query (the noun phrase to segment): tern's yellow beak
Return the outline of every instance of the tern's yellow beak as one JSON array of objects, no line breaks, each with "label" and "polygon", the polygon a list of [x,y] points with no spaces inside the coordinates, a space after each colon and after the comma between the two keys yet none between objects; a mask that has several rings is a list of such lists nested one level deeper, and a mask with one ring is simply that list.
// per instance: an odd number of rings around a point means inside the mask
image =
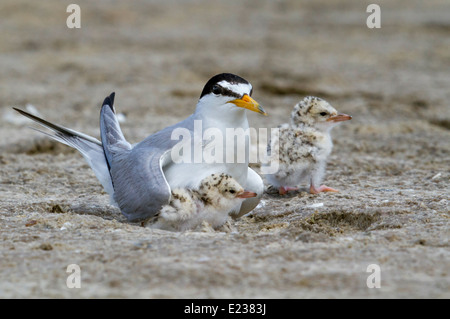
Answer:
[{"label": "tern's yellow beak", "polygon": [[232,103],[239,107],[243,107],[244,108],[267,116],[267,114],[259,103],[257,102],[248,95],[244,94],[245,95],[241,98],[230,101],[227,103]]}]

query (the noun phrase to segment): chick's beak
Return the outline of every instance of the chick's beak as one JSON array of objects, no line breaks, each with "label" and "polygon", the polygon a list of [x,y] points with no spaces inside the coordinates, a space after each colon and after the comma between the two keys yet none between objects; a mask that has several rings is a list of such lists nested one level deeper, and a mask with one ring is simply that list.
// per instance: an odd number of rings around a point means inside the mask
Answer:
[{"label": "chick's beak", "polygon": [[259,103],[257,102],[247,94],[244,94],[242,98],[236,99],[228,102],[228,103],[232,103],[239,107],[241,107],[267,116],[267,114]]},{"label": "chick's beak", "polygon": [[236,197],[239,198],[249,198],[256,197],[257,195],[256,193],[244,190],[244,191],[239,192]]},{"label": "chick's beak", "polygon": [[352,116],[345,114],[338,114],[336,115],[331,117],[327,119],[327,121],[336,122],[338,122],[350,120],[352,119]]}]

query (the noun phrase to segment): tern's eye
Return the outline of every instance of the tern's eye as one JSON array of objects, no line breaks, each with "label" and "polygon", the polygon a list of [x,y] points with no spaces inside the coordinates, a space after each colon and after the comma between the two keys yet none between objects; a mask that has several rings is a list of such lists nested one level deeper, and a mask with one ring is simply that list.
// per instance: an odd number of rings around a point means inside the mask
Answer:
[{"label": "tern's eye", "polygon": [[221,94],[222,91],[220,86],[216,85],[214,85],[212,89],[212,92],[217,95]]},{"label": "tern's eye", "polygon": [[235,190],[230,190],[229,192],[232,194],[236,193],[235,192]]},{"label": "tern's eye", "polygon": [[325,112],[321,112],[320,114],[321,116],[325,116],[329,113]]}]

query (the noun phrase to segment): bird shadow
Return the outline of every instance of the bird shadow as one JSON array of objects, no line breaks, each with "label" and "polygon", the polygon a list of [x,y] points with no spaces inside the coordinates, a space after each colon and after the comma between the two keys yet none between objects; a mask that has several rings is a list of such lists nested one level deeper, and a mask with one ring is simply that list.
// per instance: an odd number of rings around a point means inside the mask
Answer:
[{"label": "bird shadow", "polygon": [[302,197],[310,195],[307,188],[299,188],[298,190],[290,191],[283,195],[279,194],[279,190],[275,187],[271,185],[265,188],[265,194],[269,196],[269,197],[278,198],[287,198]]},{"label": "bird shadow", "polygon": [[100,217],[106,220],[115,220],[121,223],[129,223],[125,216],[121,213],[119,208],[111,205],[104,205],[88,203],[89,204],[80,203],[82,204],[71,204],[68,210],[72,213],[79,215],[88,215]]}]

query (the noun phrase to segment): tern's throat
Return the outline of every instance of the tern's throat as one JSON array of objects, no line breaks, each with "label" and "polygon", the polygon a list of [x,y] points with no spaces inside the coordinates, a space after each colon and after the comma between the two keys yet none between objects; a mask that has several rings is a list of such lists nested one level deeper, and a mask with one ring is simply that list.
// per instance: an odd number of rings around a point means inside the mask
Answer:
[{"label": "tern's throat", "polygon": [[246,111],[245,109],[240,108],[233,106],[231,108],[229,104],[222,107],[224,108],[216,108],[204,109],[203,108],[201,112],[197,112],[193,115],[195,120],[201,120],[202,122],[203,129],[216,128],[223,131],[227,128],[243,128],[244,130],[248,129],[248,123]]}]

